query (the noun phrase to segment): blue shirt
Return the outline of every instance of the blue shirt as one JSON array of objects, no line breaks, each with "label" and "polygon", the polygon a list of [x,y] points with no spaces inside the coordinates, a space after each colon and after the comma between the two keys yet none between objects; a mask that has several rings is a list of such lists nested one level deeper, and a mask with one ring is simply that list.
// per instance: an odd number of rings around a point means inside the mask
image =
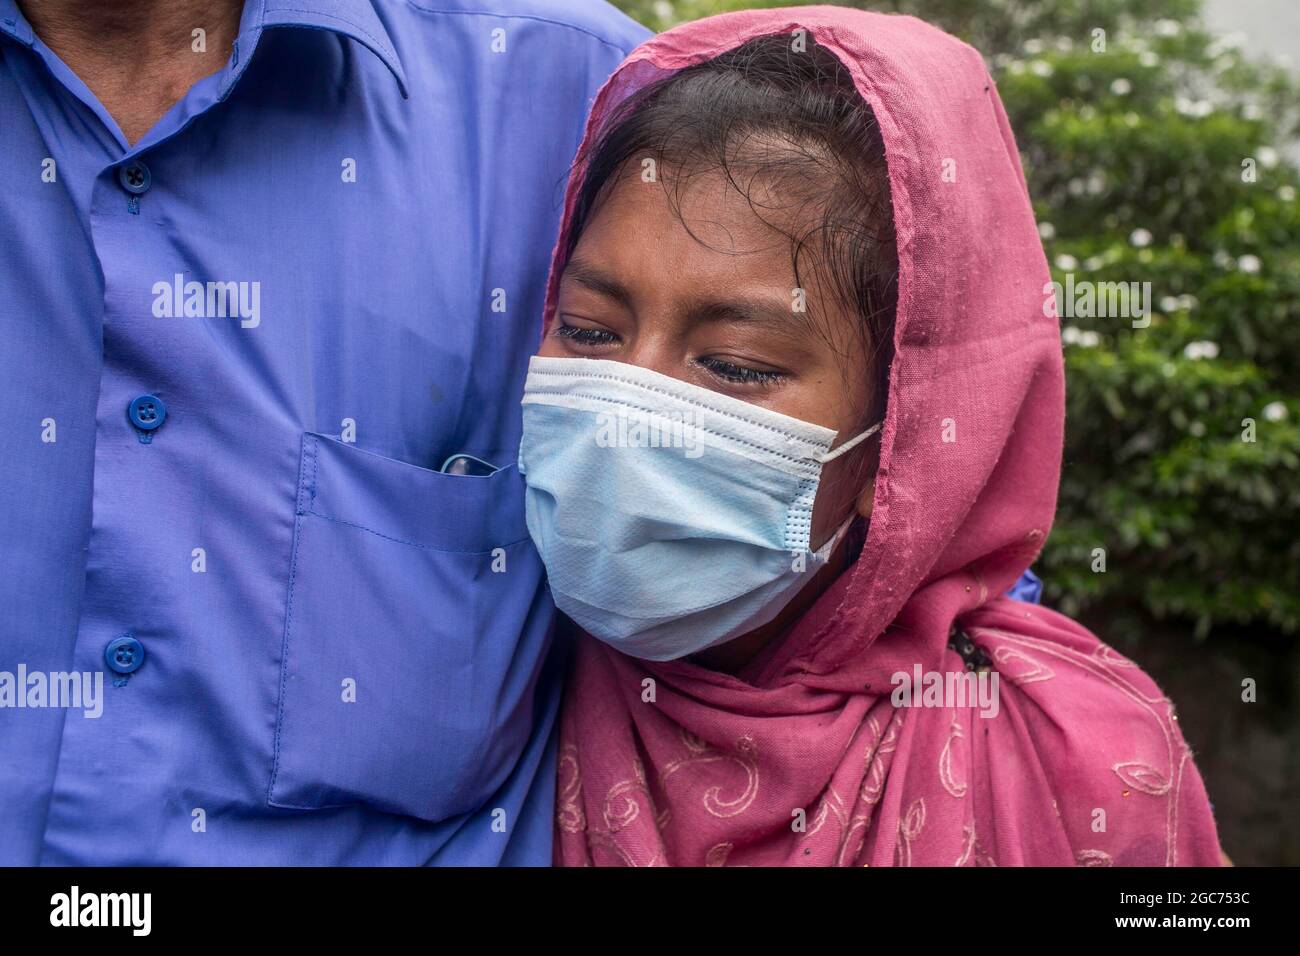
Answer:
[{"label": "blue shirt", "polygon": [[[247,0],[234,50],[223,70],[199,82],[133,147],[83,83],[33,33],[12,0],[0,0],[0,593],[0,864],[549,864],[559,663],[549,653],[553,609],[526,528],[516,459],[523,375],[539,334],[543,291],[565,178],[592,95],[646,31],[597,0]],[[504,467],[487,478],[438,472],[446,457],[464,452]],[[73,701],[67,680],[104,674],[99,716]]]},{"label": "blue shirt", "polygon": [[1041,598],[1043,583],[1033,571],[1027,569],[1006,594],[1007,597],[1028,603],[1041,604]]}]

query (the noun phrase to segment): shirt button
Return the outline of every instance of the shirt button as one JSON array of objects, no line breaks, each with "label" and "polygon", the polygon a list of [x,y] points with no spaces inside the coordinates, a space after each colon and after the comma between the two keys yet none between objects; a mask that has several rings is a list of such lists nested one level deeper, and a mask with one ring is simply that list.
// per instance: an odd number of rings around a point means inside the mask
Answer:
[{"label": "shirt button", "polygon": [[164,402],[155,395],[143,395],[137,397],[130,402],[128,409],[128,416],[133,425],[143,431],[150,432],[161,426],[166,416],[166,407]]},{"label": "shirt button", "polygon": [[143,194],[149,189],[151,182],[151,175],[147,166],[142,162],[136,160],[118,168],[119,183],[130,193],[137,195]]},{"label": "shirt button", "polygon": [[143,662],[145,654],[143,646],[138,640],[129,635],[123,635],[109,642],[106,647],[104,655],[107,666],[115,672],[123,675],[130,674],[139,669]]}]

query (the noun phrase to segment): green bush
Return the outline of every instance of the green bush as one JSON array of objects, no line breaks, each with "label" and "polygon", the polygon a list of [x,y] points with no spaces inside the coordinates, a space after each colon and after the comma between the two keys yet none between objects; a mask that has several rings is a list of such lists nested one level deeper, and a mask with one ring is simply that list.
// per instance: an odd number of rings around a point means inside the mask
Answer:
[{"label": "green bush", "polygon": [[[1300,129],[1300,88],[1284,70],[1248,61],[1230,44],[1207,33],[1198,20],[1200,0],[884,0],[850,5],[920,16],[970,42],[985,54],[1015,129],[1055,281],[1151,283],[1149,326],[1135,328],[1129,318],[1062,317],[1068,380],[1066,449],[1057,522],[1038,567],[1047,584],[1046,601],[1071,614],[1109,606],[1194,622],[1200,638],[1216,626],[1244,624],[1290,633],[1300,630],[1300,221],[1295,162],[1286,155]],[[717,0],[621,0],[623,9],[655,29],[726,10],[792,4]]]}]

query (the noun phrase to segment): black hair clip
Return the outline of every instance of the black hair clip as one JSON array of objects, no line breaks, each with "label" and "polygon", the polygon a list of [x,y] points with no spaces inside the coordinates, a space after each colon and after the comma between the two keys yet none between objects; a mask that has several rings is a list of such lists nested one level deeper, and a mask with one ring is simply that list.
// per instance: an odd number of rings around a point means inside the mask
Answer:
[{"label": "black hair clip", "polygon": [[964,631],[954,626],[947,646],[956,651],[963,660],[967,670],[978,672],[990,670],[993,662],[986,652]]}]

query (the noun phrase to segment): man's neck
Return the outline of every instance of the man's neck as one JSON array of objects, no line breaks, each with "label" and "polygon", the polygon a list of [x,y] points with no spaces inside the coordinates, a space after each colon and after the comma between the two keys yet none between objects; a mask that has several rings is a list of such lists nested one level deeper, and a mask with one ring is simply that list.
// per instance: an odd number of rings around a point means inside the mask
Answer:
[{"label": "man's neck", "polygon": [[112,116],[130,144],[138,141],[198,80],[219,70],[228,59],[240,20],[244,0],[19,0],[19,5],[38,36],[76,73]]}]

